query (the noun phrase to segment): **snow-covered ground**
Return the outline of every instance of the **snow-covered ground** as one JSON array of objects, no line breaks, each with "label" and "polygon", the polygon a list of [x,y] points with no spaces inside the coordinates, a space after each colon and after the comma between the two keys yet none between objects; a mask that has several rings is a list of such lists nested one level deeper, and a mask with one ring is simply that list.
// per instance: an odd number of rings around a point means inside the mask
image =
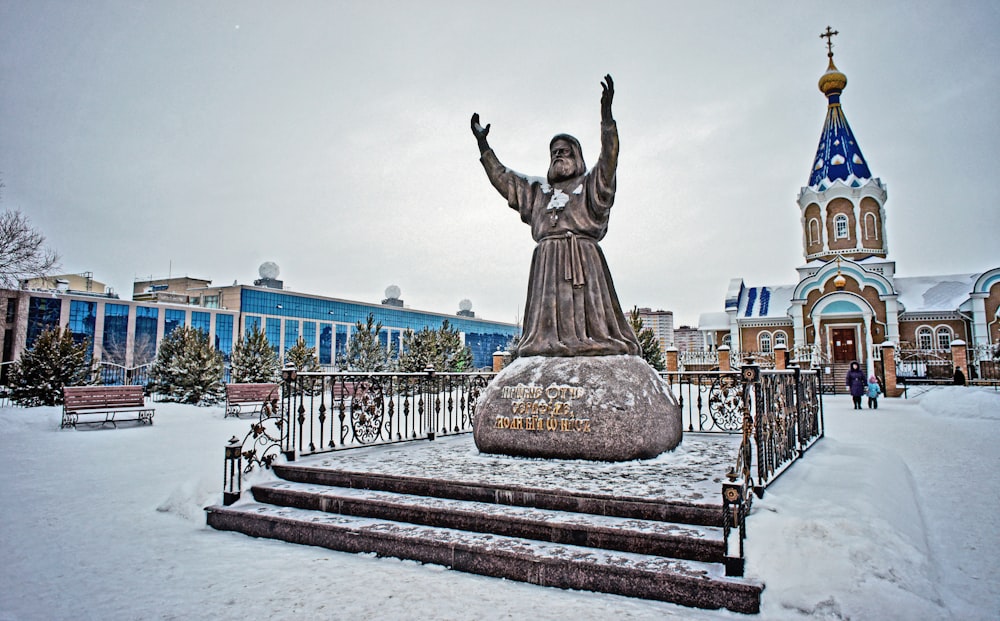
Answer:
[{"label": "snow-covered ground", "polygon": [[[59,408],[0,408],[0,449],[4,458],[0,486],[0,619],[347,619],[744,619],[734,612],[693,610],[668,604],[593,593],[556,590],[454,572],[439,567],[256,539],[206,528],[202,507],[220,500],[223,444],[233,435],[246,433],[248,420],[223,419],[223,409],[157,404],[154,427],[59,431]],[[882,399],[878,411],[852,411],[848,396],[826,398],[827,437],[775,483],[754,507],[747,544],[748,576],[765,581],[761,619],[1000,619],[1000,556],[996,551],[1000,529],[1000,497],[996,476],[1000,453],[1000,392],[947,386],[908,400]]]}]

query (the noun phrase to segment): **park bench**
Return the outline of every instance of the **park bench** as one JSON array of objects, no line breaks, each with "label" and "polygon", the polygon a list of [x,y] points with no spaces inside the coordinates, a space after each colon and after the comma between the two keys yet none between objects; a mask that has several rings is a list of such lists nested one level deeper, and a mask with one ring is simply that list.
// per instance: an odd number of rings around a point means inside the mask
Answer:
[{"label": "park bench", "polygon": [[251,404],[255,407],[247,413],[255,413],[260,411],[264,403],[270,400],[278,400],[277,383],[227,383],[226,387],[226,408],[225,417],[233,416],[238,418],[242,412],[242,405]]},{"label": "park bench", "polygon": [[64,405],[61,424],[61,428],[75,427],[79,424],[111,424],[117,428],[117,422],[136,421],[143,424],[153,424],[154,409],[145,406],[144,386],[68,386],[63,388]]}]

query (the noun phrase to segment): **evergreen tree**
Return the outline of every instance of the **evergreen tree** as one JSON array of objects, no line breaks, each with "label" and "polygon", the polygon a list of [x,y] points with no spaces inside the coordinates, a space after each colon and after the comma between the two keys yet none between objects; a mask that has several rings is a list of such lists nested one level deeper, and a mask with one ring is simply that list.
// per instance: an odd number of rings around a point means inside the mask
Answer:
[{"label": "evergreen tree", "polygon": [[658,371],[664,371],[666,367],[664,357],[657,338],[652,329],[643,327],[643,323],[637,307],[634,307],[629,314],[629,322],[631,326],[636,334],[640,344],[641,351],[641,355],[648,364]]},{"label": "evergreen tree", "polygon": [[382,345],[379,339],[379,334],[382,329],[382,322],[374,322],[374,316],[370,312],[365,323],[357,322],[347,348],[346,356],[340,360],[341,366],[351,371],[374,372],[382,372],[392,370],[394,349],[391,345],[388,349]]},{"label": "evergreen tree", "polygon": [[175,329],[162,340],[156,360],[151,370],[150,375],[154,390],[169,400],[193,404],[219,402],[223,396],[223,358],[221,353],[213,348],[205,332],[192,327],[184,326]]},{"label": "evergreen tree", "polygon": [[300,336],[294,346],[288,349],[285,354],[286,366],[291,365],[295,367],[297,371],[319,371],[320,367],[315,348],[307,348],[304,338]]},{"label": "evergreen tree", "polygon": [[278,357],[272,346],[268,341],[265,334],[255,325],[252,330],[247,332],[235,346],[231,355],[231,382],[236,383],[269,383],[276,382],[279,375],[280,367]]},{"label": "evergreen tree", "polygon": [[88,360],[88,342],[74,343],[72,331],[57,328],[52,330],[45,330],[36,338],[31,348],[23,353],[19,361],[13,364],[8,376],[8,381],[11,391],[11,399],[18,404],[27,406],[48,405],[58,405],[63,403],[62,387],[67,386],[75,386],[89,384],[93,375],[93,370]]},{"label": "evergreen tree", "polygon": [[431,364],[437,372],[461,372],[471,370],[473,359],[470,348],[462,344],[460,335],[457,329],[451,327],[448,320],[444,320],[441,327],[436,330],[425,328],[415,333],[410,329],[403,335],[403,351],[399,359],[400,370],[404,372],[419,372]]}]

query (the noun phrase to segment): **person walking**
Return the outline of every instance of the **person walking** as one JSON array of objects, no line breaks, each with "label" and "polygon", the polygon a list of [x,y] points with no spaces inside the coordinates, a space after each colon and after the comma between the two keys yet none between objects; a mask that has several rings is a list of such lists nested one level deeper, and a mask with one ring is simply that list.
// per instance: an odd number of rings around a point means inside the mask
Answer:
[{"label": "person walking", "polygon": [[881,393],[881,391],[877,378],[873,375],[869,377],[867,386],[868,406],[869,409],[878,409],[878,397]]},{"label": "person walking", "polygon": [[956,366],[954,372],[953,381],[954,385],[966,385],[966,379],[964,374],[961,368]]},{"label": "person walking", "polygon": [[846,385],[852,397],[854,405],[854,409],[861,410],[861,398],[865,391],[867,383],[863,372],[861,371],[859,363],[856,361],[850,362],[850,367],[846,377]]}]

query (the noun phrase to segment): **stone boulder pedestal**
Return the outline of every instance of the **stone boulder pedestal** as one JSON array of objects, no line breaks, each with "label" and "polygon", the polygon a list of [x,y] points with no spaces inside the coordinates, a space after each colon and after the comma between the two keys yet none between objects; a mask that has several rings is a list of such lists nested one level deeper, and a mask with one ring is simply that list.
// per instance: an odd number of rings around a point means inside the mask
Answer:
[{"label": "stone boulder pedestal", "polygon": [[639,356],[547,357],[518,358],[498,374],[478,400],[474,425],[474,440],[480,452],[540,458],[576,459],[598,461],[621,461],[652,458],[677,446],[683,437],[681,409],[665,384],[648,364]]}]

